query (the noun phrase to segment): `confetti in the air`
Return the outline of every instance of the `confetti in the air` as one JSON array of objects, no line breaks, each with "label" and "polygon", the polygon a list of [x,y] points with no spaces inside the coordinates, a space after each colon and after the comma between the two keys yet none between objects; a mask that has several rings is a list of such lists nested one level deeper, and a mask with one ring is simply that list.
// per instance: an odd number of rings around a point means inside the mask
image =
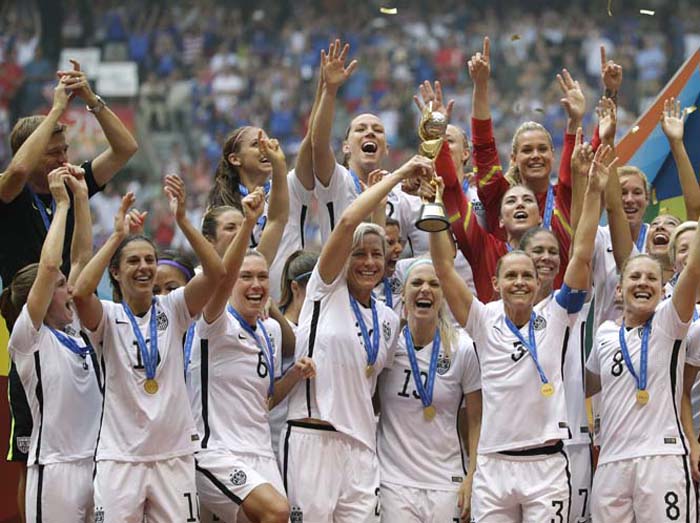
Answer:
[{"label": "confetti in the air", "polygon": [[398,8],[382,7],[380,9],[381,14],[394,15],[398,13]]},{"label": "confetti in the air", "polygon": [[655,11],[653,10],[644,9],[640,9],[640,14],[644,15],[653,16],[655,15]]},{"label": "confetti in the air", "polygon": [[608,4],[607,11],[609,17],[611,17],[613,16],[612,7],[612,0],[608,0]]},{"label": "confetti in the air", "polygon": [[684,113],[687,115],[691,114],[692,113],[697,110],[697,107],[693,105],[694,106],[690,106],[684,109]]},{"label": "confetti in the air", "polygon": [[640,126],[636,125],[631,129],[631,133],[633,134],[639,131],[639,127]]},{"label": "confetti in the air", "polygon": [[513,34],[512,36],[511,34],[510,40],[514,42],[515,41],[517,41],[521,39],[521,36],[518,34]]},{"label": "confetti in the air", "polygon": [[540,107],[536,107],[535,109],[534,107],[534,111],[540,113],[544,113],[545,111],[544,109]]}]

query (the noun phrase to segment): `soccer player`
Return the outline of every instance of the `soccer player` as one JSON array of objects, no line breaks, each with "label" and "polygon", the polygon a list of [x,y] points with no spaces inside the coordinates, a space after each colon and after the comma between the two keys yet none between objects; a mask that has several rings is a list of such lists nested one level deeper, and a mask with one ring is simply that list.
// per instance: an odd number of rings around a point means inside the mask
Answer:
[{"label": "soccer player", "polygon": [[[115,230],[78,277],[74,297],[80,319],[102,361],[105,381],[103,414],[96,453],[95,492],[95,520],[106,522],[141,521],[144,517],[155,523],[163,523],[196,518],[197,508],[193,453],[199,438],[194,425],[184,380],[183,338],[189,326],[205,305],[224,274],[222,263],[214,248],[187,219],[184,182],[177,176],[168,175],[165,179],[165,190],[177,223],[202,264],[202,273],[166,296],[153,296],[153,288],[157,267],[156,251],[151,241],[142,236],[128,236],[129,224],[126,214],[136,197],[131,193],[126,195],[115,218]],[[98,300],[94,293],[104,270],[108,268],[118,303]]]}]

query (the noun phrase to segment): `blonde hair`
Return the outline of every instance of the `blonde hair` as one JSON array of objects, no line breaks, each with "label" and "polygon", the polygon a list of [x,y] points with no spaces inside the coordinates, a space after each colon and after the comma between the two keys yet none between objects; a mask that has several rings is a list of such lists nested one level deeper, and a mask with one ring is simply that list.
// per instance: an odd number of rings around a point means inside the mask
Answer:
[{"label": "blonde hair", "polygon": [[621,285],[624,278],[625,273],[630,263],[637,260],[642,258],[650,260],[657,266],[659,271],[660,275],[663,275],[663,269],[661,263],[656,259],[649,255],[645,253],[641,253],[633,256],[628,257],[623,264],[621,268],[620,273],[619,279]]},{"label": "blonde hair", "polygon": [[617,171],[618,175],[618,179],[620,179],[624,176],[628,176],[633,175],[638,176],[643,183],[644,188],[647,200],[650,200],[651,191],[651,187],[646,174],[637,167],[630,165],[626,165],[624,166],[618,167]]},{"label": "blonde hair", "polygon": [[[444,297],[438,311],[438,320],[437,327],[440,333],[442,347],[447,357],[451,357],[452,352],[452,348],[457,341],[457,332],[451,320]],[[403,279],[401,293],[403,299],[405,296],[405,285],[409,278],[412,271],[416,268],[423,265],[428,265],[433,266],[432,260],[426,256],[422,256],[411,263],[407,269]]]},{"label": "blonde hair", "polygon": [[696,231],[698,223],[694,221],[685,221],[676,227],[672,233],[670,239],[668,249],[668,255],[671,265],[674,266],[676,261],[677,249],[677,241],[681,234],[687,231]]},{"label": "blonde hair", "polygon": [[353,234],[351,247],[351,251],[353,251],[361,245],[366,235],[374,234],[380,237],[382,246],[383,253],[386,254],[387,248],[386,235],[383,227],[382,227],[377,224],[363,222],[358,225]]},{"label": "blonde hair", "polygon": [[520,125],[513,136],[511,147],[511,158],[508,169],[504,176],[511,186],[522,184],[523,182],[516,163],[512,159],[517,153],[520,137],[523,133],[531,131],[539,131],[544,133],[547,137],[551,149],[554,149],[551,135],[544,126],[537,122],[531,121],[527,121]]}]

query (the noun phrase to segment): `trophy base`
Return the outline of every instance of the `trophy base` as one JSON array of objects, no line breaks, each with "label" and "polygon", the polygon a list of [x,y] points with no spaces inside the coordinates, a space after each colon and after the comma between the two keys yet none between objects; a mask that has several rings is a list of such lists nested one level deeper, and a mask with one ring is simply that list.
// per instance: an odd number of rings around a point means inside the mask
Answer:
[{"label": "trophy base", "polygon": [[439,232],[448,229],[450,226],[449,220],[447,219],[445,210],[443,205],[438,203],[424,203],[421,208],[420,217],[415,223],[417,229],[427,232]]}]

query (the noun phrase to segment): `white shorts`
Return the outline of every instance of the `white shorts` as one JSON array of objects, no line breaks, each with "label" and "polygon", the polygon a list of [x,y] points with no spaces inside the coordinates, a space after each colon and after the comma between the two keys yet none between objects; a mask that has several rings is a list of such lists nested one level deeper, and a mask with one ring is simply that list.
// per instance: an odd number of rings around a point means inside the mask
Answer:
[{"label": "white shorts", "polygon": [[542,450],[536,449],[511,455],[500,453],[478,455],[472,490],[472,520],[476,523],[517,523],[546,522],[565,523],[569,520],[571,489],[568,459],[560,443]]},{"label": "white shorts", "polygon": [[196,464],[196,483],[201,505],[223,520],[235,523],[240,514],[240,521],[247,521],[244,512],[240,510],[240,506],[248,495],[257,487],[266,483],[271,484],[281,495],[286,497],[276,458],[270,457],[263,457],[247,454],[239,454],[223,450],[211,450],[197,453],[195,458]]},{"label": "white shorts", "polygon": [[331,428],[325,429],[301,422],[289,422],[282,446],[283,476],[291,508],[290,521],[308,523],[378,523],[381,510],[379,499],[379,466],[376,453],[352,438]]},{"label": "white shorts", "polygon": [[457,505],[458,495],[457,491],[426,489],[417,488],[384,482],[382,482],[380,493],[382,510],[381,523],[451,523],[460,519],[460,511]]},{"label": "white shorts", "polygon": [[593,523],[613,522],[618,523],[655,523],[671,521],[685,522],[690,521],[695,522],[697,506],[696,493],[690,477],[690,465],[687,457],[680,455],[642,457],[623,460],[599,465],[594,476],[591,509]]},{"label": "white shorts", "polygon": [[151,462],[134,462],[98,461],[96,465],[95,488],[95,523],[142,523],[145,515],[149,523],[198,522],[198,505],[195,481],[194,458],[190,455]]},{"label": "white shorts", "polygon": [[576,445],[566,445],[564,449],[569,459],[569,463],[571,471],[572,497],[571,498],[571,511],[569,523],[590,523],[590,501],[592,476],[591,472],[592,466],[591,445],[583,444]]},{"label": "white shorts", "polygon": [[92,522],[94,514],[93,505],[93,481],[94,461],[90,458],[71,462],[28,466],[27,471],[25,503],[26,521],[30,522],[41,521],[50,521],[58,523]]}]

